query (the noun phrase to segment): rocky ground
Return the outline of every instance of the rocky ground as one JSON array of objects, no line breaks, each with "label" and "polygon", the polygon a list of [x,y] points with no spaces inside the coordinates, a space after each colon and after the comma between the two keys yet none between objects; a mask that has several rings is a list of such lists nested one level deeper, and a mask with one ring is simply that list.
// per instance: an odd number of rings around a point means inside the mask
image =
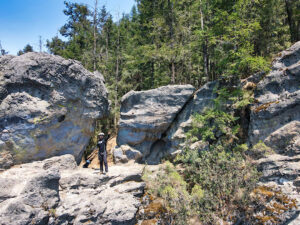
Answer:
[{"label": "rocky ground", "polygon": [[5,171],[0,174],[0,224],[3,225],[13,224],[17,225],[30,224],[66,224],[115,224],[136,224],[136,215],[141,204],[140,198],[142,197],[145,184],[141,179],[141,175],[144,167],[141,165],[126,165],[110,167],[109,173],[105,175],[101,175],[98,170],[78,168],[72,155],[65,155],[60,157],[55,157],[42,161],[22,165]]}]

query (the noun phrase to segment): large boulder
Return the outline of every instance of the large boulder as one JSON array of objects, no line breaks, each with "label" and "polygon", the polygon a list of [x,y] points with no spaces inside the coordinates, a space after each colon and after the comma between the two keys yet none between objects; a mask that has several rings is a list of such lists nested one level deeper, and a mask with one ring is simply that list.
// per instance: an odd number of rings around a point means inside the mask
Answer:
[{"label": "large boulder", "polygon": [[109,105],[107,97],[107,91],[104,84],[104,80],[102,75],[98,73],[92,73],[86,70],[79,62],[72,60],[67,60],[61,57],[51,55],[44,53],[29,53],[19,56],[4,56],[0,57],[0,168],[6,168],[18,163],[26,162],[43,159],[56,155],[73,154],[79,162],[81,155],[94,131],[94,123],[96,119],[104,118],[109,112]]},{"label": "large boulder", "polygon": [[[259,170],[263,173],[259,183],[265,185],[280,188],[282,192],[291,198],[297,200],[298,209],[300,208],[300,152],[300,42],[298,42],[285,51],[281,52],[273,62],[272,71],[261,80],[257,85],[257,89],[255,92],[256,103],[252,106],[250,118],[249,133],[249,143],[255,149],[258,143],[262,142],[270,148],[272,153],[257,161]],[[294,210],[294,215],[289,218],[289,224],[300,224],[299,210]]]},{"label": "large boulder", "polygon": [[0,225],[14,224],[18,225],[29,224],[51,225],[60,224],[75,224],[79,225],[106,224],[136,224],[136,214],[141,204],[140,199],[144,191],[145,184],[141,179],[143,169],[143,165],[131,165],[110,167],[110,171],[108,175],[100,175],[99,170],[85,169],[77,168],[73,155],[63,155],[65,156],[54,157],[43,161],[39,161],[22,165],[16,168],[9,169],[0,174]]},{"label": "large boulder", "polygon": [[[190,85],[170,85],[151,90],[138,92],[132,91],[123,96],[121,104],[120,118],[117,142],[118,146],[127,145],[126,149],[130,149],[123,155],[127,154],[126,158],[145,161],[151,165],[164,156],[164,150],[162,149],[165,143],[162,139],[164,135],[178,114],[193,95],[195,89]],[[159,155],[154,160],[151,156],[152,149],[156,148],[157,145],[161,150]],[[119,153],[119,149],[114,150]],[[131,146],[135,149],[130,150]]]}]

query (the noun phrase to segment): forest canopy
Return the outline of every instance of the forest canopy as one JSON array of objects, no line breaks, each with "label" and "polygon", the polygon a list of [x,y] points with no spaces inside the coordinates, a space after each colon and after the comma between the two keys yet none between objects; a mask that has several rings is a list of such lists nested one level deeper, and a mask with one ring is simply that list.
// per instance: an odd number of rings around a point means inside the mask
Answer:
[{"label": "forest canopy", "polygon": [[119,109],[119,102],[121,97],[130,90],[145,90],[169,84],[191,84],[197,87],[221,77],[228,77],[243,78],[260,71],[268,71],[271,60],[274,54],[284,49],[292,43],[300,40],[300,2],[295,0],[174,0],[137,0],[130,14],[119,15],[119,20],[114,22],[111,14],[106,10],[105,6],[99,7],[101,1],[96,1],[93,9],[83,4],[65,2],[64,14],[69,17],[64,26],[60,28],[59,32],[65,39],[56,36],[46,42],[50,52],[64,57],[81,61],[86,68],[91,71],[98,70],[104,75],[113,105],[114,122],[116,125]]}]

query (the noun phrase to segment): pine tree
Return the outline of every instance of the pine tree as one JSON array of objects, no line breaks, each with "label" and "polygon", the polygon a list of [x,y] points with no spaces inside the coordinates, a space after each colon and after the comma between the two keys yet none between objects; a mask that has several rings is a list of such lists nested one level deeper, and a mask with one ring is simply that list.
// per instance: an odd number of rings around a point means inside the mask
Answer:
[{"label": "pine tree", "polygon": [[33,47],[29,44],[27,44],[24,48],[23,50],[19,50],[17,54],[19,56],[26,53],[31,52],[33,52]]},{"label": "pine tree", "polygon": [[207,82],[223,77],[230,79],[243,78],[262,70],[268,70],[269,64],[273,55],[286,47],[299,38],[299,3],[293,0],[164,0],[137,0],[129,15],[124,15],[115,22],[104,6],[98,12],[96,3],[94,9],[89,9],[86,5],[65,2],[66,8],[64,12],[68,17],[68,21],[60,30],[60,34],[68,40],[64,41],[57,36],[53,37],[51,41],[47,41],[47,46],[50,52],[68,58],[80,60],[88,70],[98,70],[103,73],[110,93],[110,99],[114,107],[110,121],[116,128],[121,97],[130,90],[145,90],[169,84],[191,84],[198,88]]},{"label": "pine tree", "polygon": [[287,15],[288,25],[289,23],[290,36],[291,42],[295,42],[300,40],[300,2],[296,0],[285,0],[285,6]]}]

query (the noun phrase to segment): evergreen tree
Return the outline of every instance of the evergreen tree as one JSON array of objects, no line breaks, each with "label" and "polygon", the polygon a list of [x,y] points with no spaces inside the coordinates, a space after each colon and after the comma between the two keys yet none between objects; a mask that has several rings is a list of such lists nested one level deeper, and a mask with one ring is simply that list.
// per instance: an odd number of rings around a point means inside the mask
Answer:
[{"label": "evergreen tree", "polygon": [[24,48],[23,50],[18,50],[20,51],[16,54],[19,56],[26,53],[31,52],[33,52],[33,47],[29,44],[27,44]]},{"label": "evergreen tree", "polygon": [[93,68],[93,55],[92,51],[93,45],[93,25],[90,19],[91,13],[86,5],[75,3],[69,3],[65,1],[66,10],[65,8],[64,13],[68,18],[68,22],[59,30],[60,34],[68,39],[68,41],[64,43],[63,41],[56,36],[51,41],[47,40],[47,46],[50,52],[55,54],[59,54],[64,57],[78,60],[82,62],[86,68]]},{"label": "evergreen tree", "polygon": [[290,35],[291,42],[295,42],[300,40],[300,2],[296,0],[285,0],[285,4],[288,22],[289,25]]},{"label": "evergreen tree", "polygon": [[191,84],[197,87],[224,76],[228,79],[234,79],[243,78],[262,70],[268,70],[269,64],[273,55],[287,47],[292,42],[299,40],[299,3],[294,0],[196,0],[137,0],[130,14],[122,16],[118,21],[114,22],[111,15],[104,6],[99,11],[96,6],[92,11],[85,5],[65,2],[66,8],[64,12],[68,17],[68,21],[60,30],[60,34],[68,39],[64,41],[57,36],[46,42],[50,52],[68,58],[80,60],[88,70],[98,70],[103,73],[113,106],[113,113],[109,123],[116,125],[118,119],[119,103],[122,96],[130,90],[145,90],[169,84]]}]

